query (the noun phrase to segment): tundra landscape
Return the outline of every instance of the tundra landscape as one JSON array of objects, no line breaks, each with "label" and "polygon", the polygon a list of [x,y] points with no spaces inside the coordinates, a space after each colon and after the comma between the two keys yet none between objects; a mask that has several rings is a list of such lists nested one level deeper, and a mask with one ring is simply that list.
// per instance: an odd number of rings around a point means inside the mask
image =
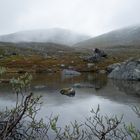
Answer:
[{"label": "tundra landscape", "polygon": [[51,0],[33,1],[22,0],[21,4],[18,0],[8,1],[0,0],[0,17],[1,21],[0,26],[0,140],[92,140],[140,140],[140,23],[138,11],[140,2],[137,0],[132,1],[110,0],[97,1],[95,0],[75,0],[70,1],[59,0],[49,1]]}]

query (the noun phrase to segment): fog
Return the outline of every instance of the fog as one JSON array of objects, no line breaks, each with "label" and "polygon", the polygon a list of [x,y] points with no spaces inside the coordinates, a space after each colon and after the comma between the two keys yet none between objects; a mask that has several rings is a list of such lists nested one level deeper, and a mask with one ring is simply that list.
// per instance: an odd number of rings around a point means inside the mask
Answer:
[{"label": "fog", "polygon": [[128,26],[134,25],[140,23],[140,17],[139,12],[140,0],[0,0],[0,34],[6,34],[14,32],[23,30],[42,29],[54,28],[55,27],[68,29],[80,33],[95,36],[112,30]]},{"label": "fog", "polygon": [[88,36],[82,35],[72,31],[60,28],[52,28],[48,29],[32,30],[17,32],[12,34],[1,36],[0,37],[0,42],[50,42],[60,44],[71,46],[79,42],[86,40],[90,38],[90,36]]}]

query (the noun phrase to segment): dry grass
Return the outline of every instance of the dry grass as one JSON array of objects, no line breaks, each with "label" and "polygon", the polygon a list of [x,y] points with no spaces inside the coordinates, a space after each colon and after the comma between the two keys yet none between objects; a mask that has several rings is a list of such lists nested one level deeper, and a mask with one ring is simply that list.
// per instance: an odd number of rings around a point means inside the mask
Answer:
[{"label": "dry grass", "polygon": [[[126,53],[122,52],[118,53],[109,53],[109,54],[108,58],[105,59],[98,63],[95,63],[94,67],[88,68],[87,65],[88,62],[84,62],[82,58],[81,57],[86,55],[84,53],[80,53],[74,52],[75,53],[69,52],[71,53],[65,53],[60,55],[54,54],[51,55],[47,58],[43,58],[43,56],[38,55],[20,56],[19,55],[6,57],[2,59],[0,59],[0,65],[8,68],[8,72],[29,71],[27,72],[54,72],[59,71],[62,69],[71,67],[72,68],[79,71],[93,71],[106,69],[107,66],[111,64],[121,62],[131,57],[139,57],[140,53],[138,52],[133,52]],[[63,63],[63,67],[62,65]]]}]

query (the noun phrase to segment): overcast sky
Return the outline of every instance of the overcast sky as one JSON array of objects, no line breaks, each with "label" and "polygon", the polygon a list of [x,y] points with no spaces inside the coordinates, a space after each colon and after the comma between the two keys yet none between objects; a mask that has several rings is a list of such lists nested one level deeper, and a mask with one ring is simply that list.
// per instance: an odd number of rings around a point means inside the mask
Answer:
[{"label": "overcast sky", "polygon": [[127,26],[129,26],[140,23],[140,0],[0,0],[0,34],[5,34],[22,30],[39,29],[45,29],[49,28],[58,27],[69,29],[81,33],[88,34],[94,36],[101,34],[108,31]]}]

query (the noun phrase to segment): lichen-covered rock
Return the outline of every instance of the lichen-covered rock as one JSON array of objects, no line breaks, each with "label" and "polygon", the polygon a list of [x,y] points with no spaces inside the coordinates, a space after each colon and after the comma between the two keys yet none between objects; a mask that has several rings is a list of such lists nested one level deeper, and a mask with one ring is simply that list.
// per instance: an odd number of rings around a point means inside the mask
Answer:
[{"label": "lichen-covered rock", "polygon": [[72,88],[64,88],[60,90],[60,93],[64,95],[71,96],[75,96],[75,90]]},{"label": "lichen-covered rock", "polygon": [[115,67],[112,71],[108,76],[110,78],[116,79],[129,80],[140,80],[140,59],[130,59],[132,60],[128,60],[122,63],[119,64],[121,65],[116,65]]}]

